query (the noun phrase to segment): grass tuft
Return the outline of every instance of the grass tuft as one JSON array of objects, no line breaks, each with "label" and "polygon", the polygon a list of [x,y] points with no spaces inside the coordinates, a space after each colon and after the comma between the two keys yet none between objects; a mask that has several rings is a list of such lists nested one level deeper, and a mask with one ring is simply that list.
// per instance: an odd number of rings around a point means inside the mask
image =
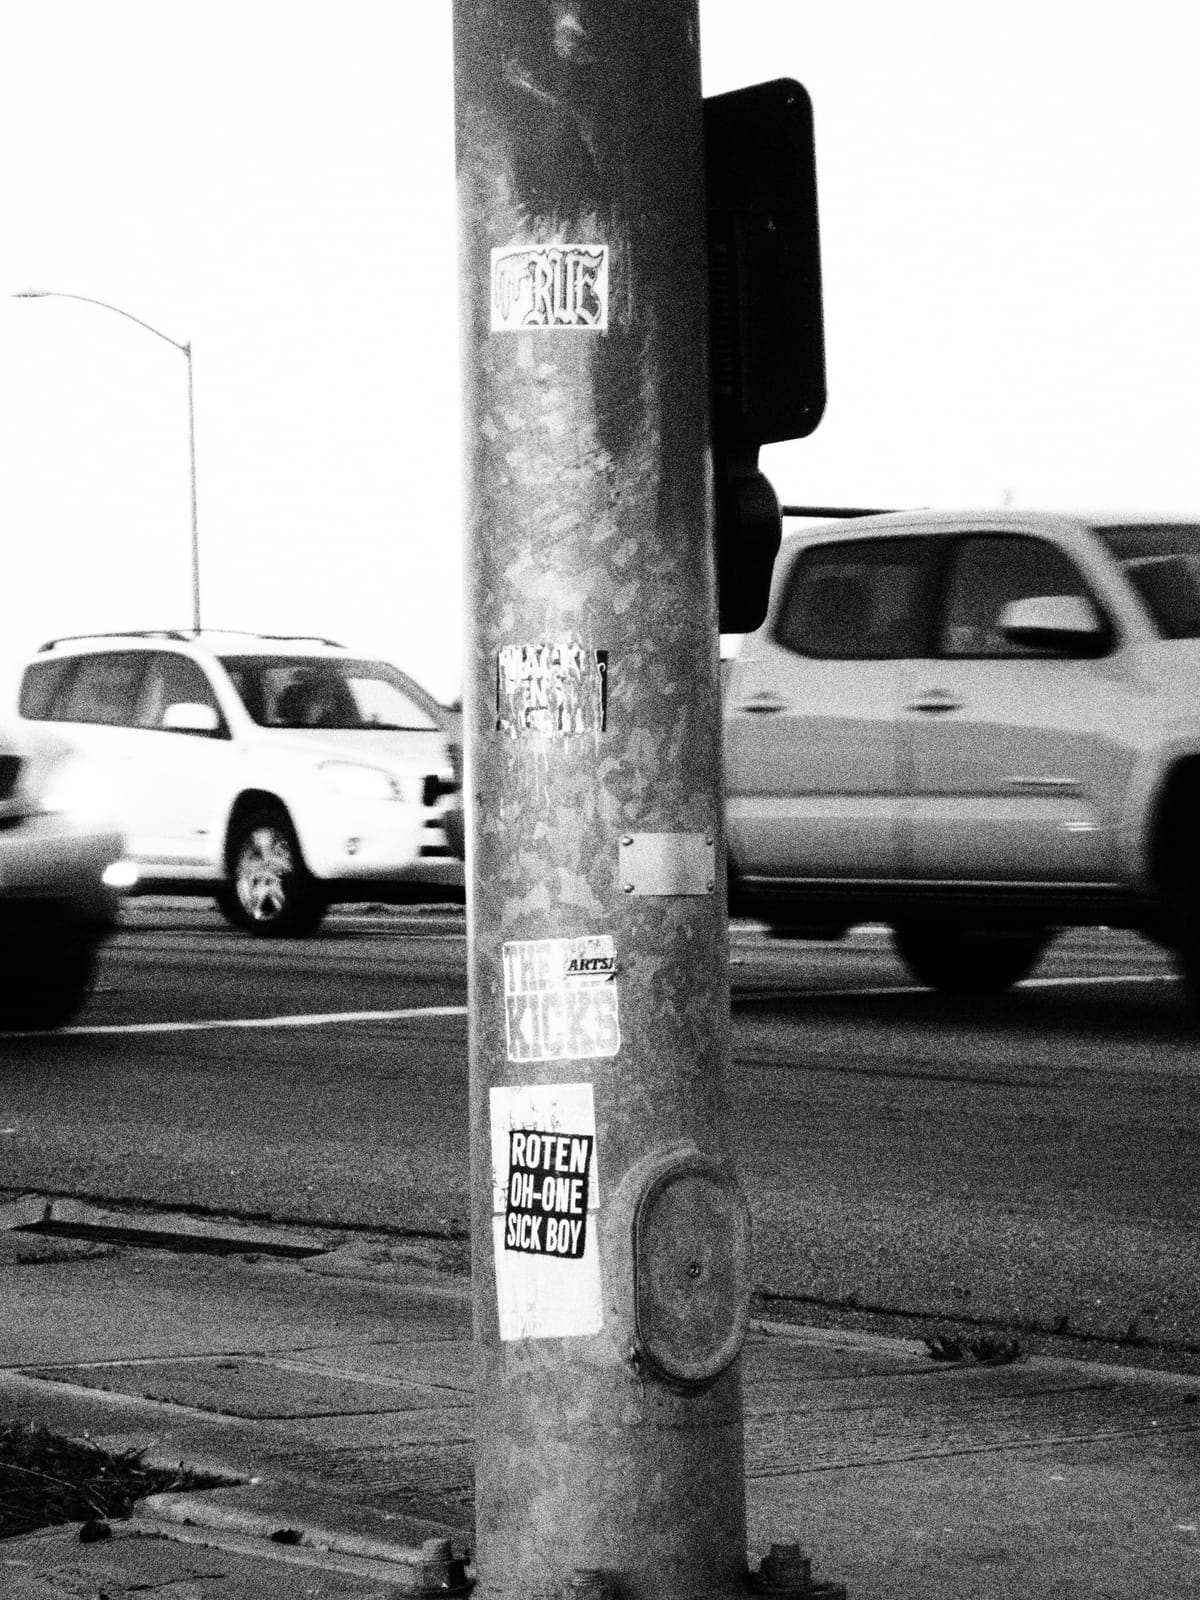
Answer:
[{"label": "grass tuft", "polygon": [[[0,1422],[0,1538],[13,1537],[44,1527],[79,1522],[93,1529],[109,1520],[128,1518],[136,1501],[148,1495],[179,1490],[218,1487],[230,1480],[190,1473],[183,1468],[169,1469],[146,1466],[140,1451],[113,1455],[84,1440],[64,1438],[36,1423]],[[89,1537],[104,1537],[93,1531]]]}]

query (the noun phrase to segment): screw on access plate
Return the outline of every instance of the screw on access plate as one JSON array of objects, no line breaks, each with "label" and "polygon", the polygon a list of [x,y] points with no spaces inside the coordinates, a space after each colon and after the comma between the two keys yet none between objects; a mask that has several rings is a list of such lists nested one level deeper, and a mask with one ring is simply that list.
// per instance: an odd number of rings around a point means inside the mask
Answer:
[{"label": "screw on access plate", "polygon": [[751,1588],[758,1593],[774,1596],[781,1600],[846,1600],[846,1590],[844,1585],[816,1580],[811,1577],[811,1561],[803,1554],[799,1543],[773,1543],[767,1556],[763,1558],[757,1573],[751,1575]]},{"label": "screw on access plate", "polygon": [[570,1583],[570,1595],[573,1600],[616,1600],[617,1591],[611,1574],[601,1569],[575,1568]]}]

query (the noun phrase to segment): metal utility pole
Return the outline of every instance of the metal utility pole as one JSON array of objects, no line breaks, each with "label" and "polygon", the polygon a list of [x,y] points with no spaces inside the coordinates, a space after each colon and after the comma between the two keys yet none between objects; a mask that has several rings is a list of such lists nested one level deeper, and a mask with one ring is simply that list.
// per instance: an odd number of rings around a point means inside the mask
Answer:
[{"label": "metal utility pole", "polygon": [[713,570],[702,125],[696,0],[454,0],[466,446],[469,628],[465,725],[468,757],[472,1167],[477,1385],[477,1595],[617,1594],[624,1600],[715,1600],[745,1592],[746,1558],[740,1359],[749,1302],[748,1213],[730,1163],[723,1084],[728,1061],[729,1001],[716,608]]}]

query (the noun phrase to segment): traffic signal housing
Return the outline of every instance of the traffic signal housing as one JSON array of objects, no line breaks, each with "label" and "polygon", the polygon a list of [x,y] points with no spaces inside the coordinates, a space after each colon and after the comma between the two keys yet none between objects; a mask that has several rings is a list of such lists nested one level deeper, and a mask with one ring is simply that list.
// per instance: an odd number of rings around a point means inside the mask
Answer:
[{"label": "traffic signal housing", "polygon": [[808,436],[818,424],[825,406],[825,361],[812,105],[806,90],[794,80],[780,79],[705,100],[704,121],[709,261],[710,353],[720,631],[745,633],[759,626],[765,616],[773,566],[781,538],[780,507],[773,488],[757,466],[761,445]]}]

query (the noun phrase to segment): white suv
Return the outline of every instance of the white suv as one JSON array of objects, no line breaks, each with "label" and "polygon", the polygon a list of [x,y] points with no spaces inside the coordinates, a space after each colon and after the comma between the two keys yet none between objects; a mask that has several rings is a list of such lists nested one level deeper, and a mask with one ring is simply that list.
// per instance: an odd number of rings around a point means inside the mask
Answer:
[{"label": "white suv", "polygon": [[1100,923],[1136,929],[1172,948],[1195,1000],[1200,1001],[1200,521],[1009,513],[891,515],[857,519],[787,537],[777,561],[767,620],[745,643],[726,680],[725,729],[732,903],[797,936],[835,937],[867,917],[891,923],[900,954],[919,981],[959,993],[1002,989],[1028,973],[1057,927]]},{"label": "white suv", "polygon": [[331,901],[368,898],[396,901],[462,897],[461,809],[454,754],[436,701],[397,669],[323,640],[165,631],[50,641],[24,668],[18,709],[25,720],[61,724],[75,746],[108,770],[121,795],[121,813],[140,891],[212,893],[229,920],[257,935],[294,936],[312,933]]}]

